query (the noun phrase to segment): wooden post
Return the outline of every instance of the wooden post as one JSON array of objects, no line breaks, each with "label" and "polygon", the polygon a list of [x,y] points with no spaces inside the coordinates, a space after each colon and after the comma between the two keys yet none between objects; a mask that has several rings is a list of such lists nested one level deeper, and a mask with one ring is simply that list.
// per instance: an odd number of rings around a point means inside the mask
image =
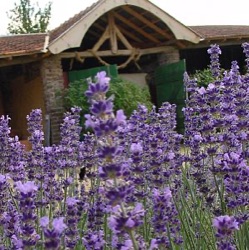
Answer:
[{"label": "wooden post", "polygon": [[110,45],[112,53],[115,54],[117,53],[118,47],[117,36],[115,26],[115,20],[113,15],[111,11],[110,13],[109,11],[108,16],[109,33],[110,37]]}]

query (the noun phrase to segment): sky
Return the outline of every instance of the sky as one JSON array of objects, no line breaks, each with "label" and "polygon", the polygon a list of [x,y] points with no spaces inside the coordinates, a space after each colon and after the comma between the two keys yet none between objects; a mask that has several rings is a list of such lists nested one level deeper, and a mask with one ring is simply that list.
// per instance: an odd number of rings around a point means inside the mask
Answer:
[{"label": "sky", "polygon": [[[174,0],[149,0],[182,23],[187,26],[198,25],[249,25],[249,16],[248,14],[249,0]],[[90,5],[97,0],[52,0],[52,12],[49,29],[51,30]],[[14,8],[14,3],[19,3],[19,0],[0,0],[0,35],[7,35],[7,26],[9,21],[6,12]],[[50,0],[35,0],[31,0],[32,4],[38,2],[41,8]]]}]

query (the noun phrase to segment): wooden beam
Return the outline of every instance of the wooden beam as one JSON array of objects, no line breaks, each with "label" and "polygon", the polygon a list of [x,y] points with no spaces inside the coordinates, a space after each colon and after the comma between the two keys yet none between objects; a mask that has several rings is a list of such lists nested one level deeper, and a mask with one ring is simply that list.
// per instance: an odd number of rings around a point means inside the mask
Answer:
[{"label": "wooden beam", "polygon": [[[137,54],[138,53],[141,55],[153,54],[162,53],[167,53],[167,51],[170,51],[172,47],[168,46],[160,46],[162,47],[158,47],[143,49],[137,50]],[[133,50],[127,49],[125,50],[118,50],[116,54],[113,54],[111,50],[99,51],[94,52],[99,56],[102,57],[125,56],[128,56],[132,54],[133,52]],[[90,51],[85,51],[81,52],[64,52],[60,54],[60,57],[63,58],[74,58],[77,56],[75,55],[82,57],[80,58],[85,58],[94,57],[94,54]]]},{"label": "wooden beam", "polygon": [[93,36],[98,38],[99,37],[99,33],[95,31],[94,31],[91,29],[88,30],[89,34],[91,34]]},{"label": "wooden beam", "polygon": [[133,40],[138,43],[144,43],[144,41],[139,38],[134,34],[124,28],[120,26],[119,25],[119,30],[127,37],[131,38]]},{"label": "wooden beam", "polygon": [[118,50],[118,38],[123,43],[125,47],[131,51],[132,51],[133,47],[132,46],[116,25],[114,17],[113,12],[109,12],[111,13],[108,13],[108,24],[104,32],[95,45],[93,46],[92,51],[93,51],[95,56],[99,56],[96,53],[100,48],[103,43],[108,39],[110,39],[110,44],[111,50],[113,54],[116,54]]},{"label": "wooden beam", "polygon": [[[96,22],[91,26],[94,27],[95,27],[103,32],[103,31],[106,29],[102,26],[97,22]],[[106,19],[100,18],[98,21],[103,24],[104,24],[105,28],[107,24],[106,22]],[[88,29],[91,30],[91,29],[92,28]]]},{"label": "wooden beam", "polygon": [[[60,55],[61,58],[75,58],[76,56],[76,54],[82,58],[89,58],[94,57],[94,54],[90,51],[92,50],[87,50],[89,51],[75,52],[62,52]],[[101,57],[114,56],[127,56],[131,54],[131,50],[117,50],[117,53],[113,54],[111,50],[106,50],[102,51],[95,51],[95,54]]]},{"label": "wooden beam", "polygon": [[133,48],[132,46],[126,38],[118,28],[119,27],[115,27],[115,31],[117,35],[120,40],[125,46],[126,48],[131,50]]},{"label": "wooden beam", "polygon": [[13,60],[0,59],[0,67],[10,66],[13,65],[24,64],[33,62],[37,61],[41,59],[41,57],[36,57],[38,58],[27,56],[29,57],[15,57],[11,59]]},{"label": "wooden beam", "polygon": [[[140,43],[144,42],[144,41],[140,39],[132,33],[123,27],[119,25],[118,27],[121,32],[127,37],[128,37],[137,42]],[[96,22],[95,24],[94,22],[94,27],[95,27],[102,31],[103,33],[104,29],[104,28]],[[106,23],[106,20],[103,18],[101,18],[100,21]],[[90,28],[89,31],[91,30]]]},{"label": "wooden beam", "polygon": [[[131,15],[135,17],[149,27],[154,30],[158,33],[164,37],[169,40],[175,39],[175,37],[173,35],[169,34],[162,29],[155,25],[154,23],[147,19],[139,13],[135,11],[129,6],[123,6],[123,9],[129,13]],[[181,48],[185,47],[184,46],[183,43],[179,42],[181,41],[175,43]]]},{"label": "wooden beam", "polygon": [[172,39],[173,36],[167,33],[165,33],[165,31],[160,28],[141,15],[142,14],[138,13],[128,6],[123,6],[123,10],[124,8],[125,10],[126,11],[131,15],[135,17],[142,22],[152,29],[154,30],[161,35],[167,39]]},{"label": "wooden beam", "polygon": [[110,42],[111,50],[113,54],[117,53],[118,48],[117,35],[116,31],[115,20],[112,12],[109,12],[108,15],[108,22],[109,28]]},{"label": "wooden beam", "polygon": [[143,30],[138,26],[133,23],[122,16],[116,13],[114,13],[114,16],[125,24],[129,26],[137,32],[139,33],[148,39],[156,43],[161,43],[161,41],[155,38]]},{"label": "wooden beam", "polygon": [[101,46],[110,36],[109,30],[109,26],[107,26],[104,32],[100,38],[97,42],[92,49],[95,51],[98,51]]}]

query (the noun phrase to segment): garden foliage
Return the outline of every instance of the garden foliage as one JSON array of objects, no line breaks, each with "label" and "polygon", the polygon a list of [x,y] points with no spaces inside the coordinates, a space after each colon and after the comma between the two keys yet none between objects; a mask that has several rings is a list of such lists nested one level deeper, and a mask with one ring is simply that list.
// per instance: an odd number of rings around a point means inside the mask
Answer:
[{"label": "garden foliage", "polygon": [[202,86],[207,87],[209,84],[210,83],[215,81],[215,79],[212,74],[212,72],[210,68],[206,68],[208,69],[198,70],[196,70],[196,71],[191,78],[195,78],[197,82],[197,84],[199,87]]},{"label": "garden foliage", "polygon": [[[249,74],[240,75],[236,61],[232,63],[231,70],[220,77],[219,55],[221,51],[217,45],[213,45],[208,51],[211,57],[211,70],[215,80],[206,87],[198,87],[195,79],[190,79],[186,73],[184,78],[187,94],[186,107],[184,108],[185,120],[185,135],[176,133],[175,104],[164,103],[157,112],[153,109],[149,111],[145,106],[141,105],[127,118],[122,110],[114,111],[113,98],[107,96],[110,79],[102,72],[98,73],[95,82],[90,82],[85,93],[90,104],[90,114],[86,115],[86,126],[91,128],[94,133],[85,135],[84,140],[80,141],[80,108],[75,107],[66,113],[61,128],[61,143],[48,147],[43,146],[44,137],[41,125],[41,110],[35,110],[27,117],[32,147],[31,151],[25,152],[17,137],[9,138],[8,116],[0,119],[0,223],[0,249],[7,249],[132,249],[182,249],[187,250],[214,249],[232,249],[247,250],[249,245],[248,225],[249,177],[249,141]],[[78,171],[83,165],[87,171],[87,179],[82,182],[78,181]],[[247,66],[249,66],[249,44],[245,43],[243,46],[246,57]]]},{"label": "garden foliage", "polygon": [[[152,108],[152,104],[150,99],[150,95],[148,87],[143,87],[135,83],[125,80],[120,77],[115,77],[111,79],[108,94],[107,92],[107,97],[113,96],[114,98],[113,102],[114,106],[114,111],[121,109],[123,109],[125,114],[129,117],[133,111],[137,108],[138,104],[142,104],[146,106],[146,107],[150,109]],[[87,98],[84,94],[88,87],[88,79],[83,79],[77,81],[71,82],[67,90],[65,90],[64,97],[65,108],[69,109],[72,107],[77,106],[82,109],[83,114],[89,113],[89,103]]]}]

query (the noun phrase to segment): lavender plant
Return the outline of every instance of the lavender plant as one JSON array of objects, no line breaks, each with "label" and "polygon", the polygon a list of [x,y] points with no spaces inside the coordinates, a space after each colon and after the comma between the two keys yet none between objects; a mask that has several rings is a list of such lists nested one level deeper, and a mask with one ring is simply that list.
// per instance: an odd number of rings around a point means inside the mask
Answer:
[{"label": "lavender plant", "polygon": [[[0,249],[105,249],[140,250],[167,249],[226,250],[230,249],[247,250],[249,245],[248,225],[249,181],[249,146],[248,142],[249,106],[249,74],[241,75],[236,61],[231,63],[231,69],[222,75],[220,70],[219,57],[221,51],[218,45],[212,45],[208,52],[211,58],[210,68],[214,78],[206,87],[198,87],[196,79],[191,79],[185,72],[184,79],[186,92],[185,123],[185,134],[181,135],[176,132],[176,106],[165,102],[157,112],[155,107],[150,111],[141,103],[128,119],[122,110],[113,111],[113,96],[107,96],[110,80],[104,72],[99,72],[94,80],[89,82],[88,89],[85,93],[90,105],[90,114],[86,114],[86,126],[91,128],[93,133],[86,133],[81,141],[80,109],[75,107],[65,114],[61,127],[61,142],[57,145],[43,146],[42,110],[33,110],[27,118],[32,150],[26,152],[17,137],[10,138],[9,117],[1,117],[0,124]],[[243,47],[248,66],[249,46],[246,42]],[[80,169],[84,169],[86,173],[85,179],[79,178]]]}]

